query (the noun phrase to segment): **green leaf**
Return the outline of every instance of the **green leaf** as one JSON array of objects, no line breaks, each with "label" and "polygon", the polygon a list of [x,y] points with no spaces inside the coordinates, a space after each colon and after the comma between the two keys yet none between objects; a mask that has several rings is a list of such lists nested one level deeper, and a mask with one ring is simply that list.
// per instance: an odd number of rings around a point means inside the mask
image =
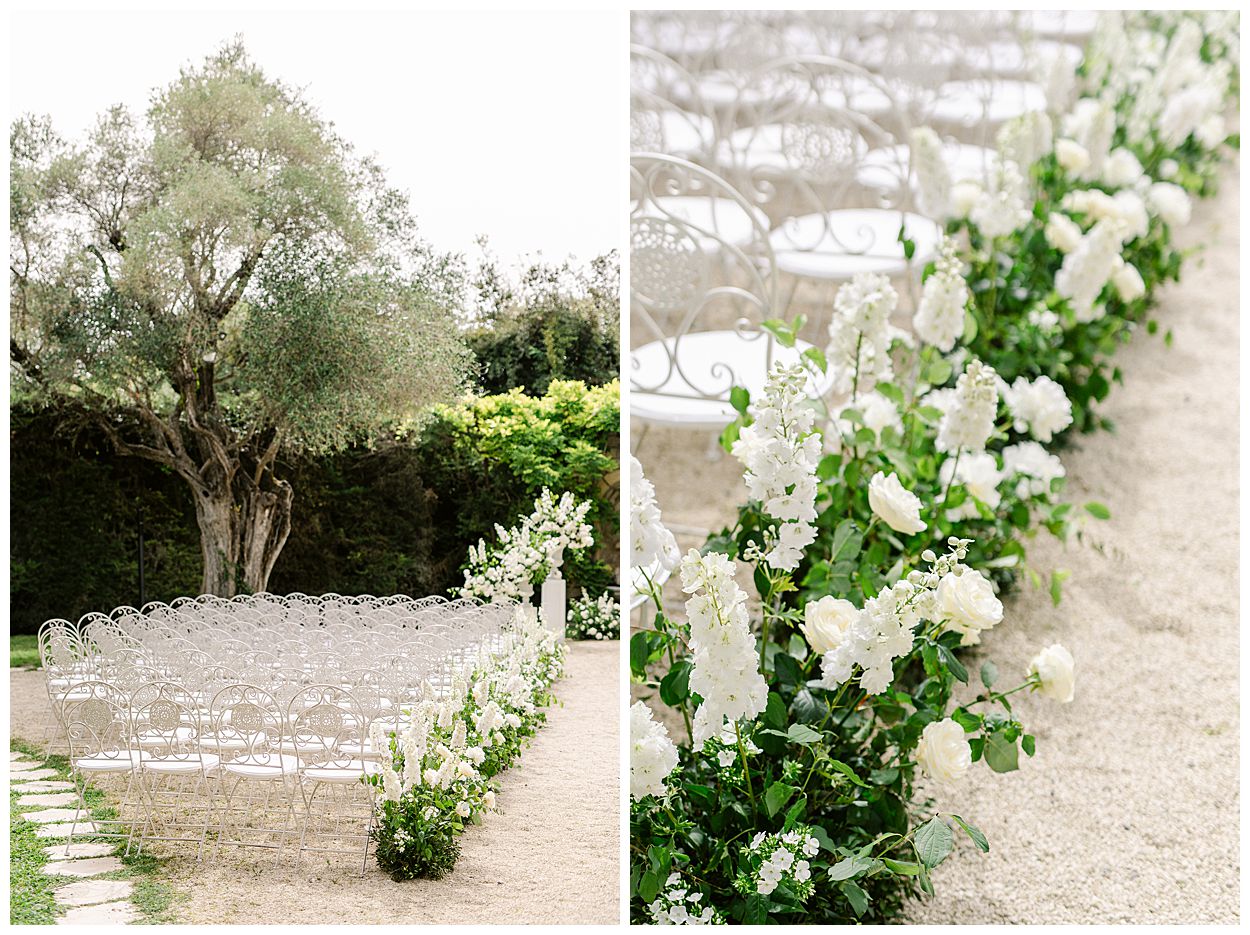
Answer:
[{"label": "green leaf", "polygon": [[913,839],[915,848],[920,861],[929,869],[937,867],[949,854],[953,847],[953,835],[950,829],[938,816],[935,816],[917,828]]},{"label": "green leaf", "polygon": [[762,925],[768,921],[769,911],[769,901],[767,897],[755,892],[746,897],[744,913],[742,921],[746,924]]},{"label": "green leaf", "polygon": [[1091,515],[1100,520],[1107,520],[1111,518],[1111,512],[1106,506],[1100,503],[1091,501],[1085,504],[1085,510]]},{"label": "green leaf", "polygon": [[1034,756],[1035,752],[1035,739],[1033,735],[1025,734],[1021,739],[1021,746],[1026,755],[1030,757]]},{"label": "green leaf", "polygon": [[848,880],[870,869],[874,863],[872,858],[860,856],[852,856],[839,861],[828,870],[829,879],[834,882]]},{"label": "green leaf", "polygon": [[969,680],[969,674],[966,668],[948,647],[942,644],[937,644],[938,653],[940,658],[949,670],[953,676],[961,682],[967,684]]},{"label": "green leaf", "polygon": [[861,779],[849,765],[839,760],[832,759],[828,762],[832,768],[848,777],[855,784],[864,788],[870,788],[868,784]]},{"label": "green leaf", "polygon": [[642,875],[638,885],[638,894],[641,900],[646,903],[652,902],[658,894],[660,886],[659,880],[657,874],[650,870]]},{"label": "green leaf", "polygon": [[787,712],[785,702],[777,692],[769,692],[763,718],[764,722],[780,730],[786,726]]},{"label": "green leaf", "polygon": [[825,711],[810,690],[805,688],[797,692],[791,705],[791,712],[796,720],[809,723],[814,723],[820,720]]},{"label": "green leaf", "polygon": [[987,660],[982,666],[980,670],[980,678],[985,688],[990,689],[997,678],[997,669],[993,662]]},{"label": "green leaf", "polygon": [[630,656],[631,672],[636,676],[645,676],[645,669],[650,653],[647,632],[638,632],[630,639]]},{"label": "green leaf", "polygon": [[730,402],[734,409],[741,414],[746,415],[750,402],[750,393],[746,388],[734,385],[730,391]]},{"label": "green leaf", "polygon": [[861,917],[868,907],[869,897],[867,893],[855,883],[847,881],[840,884],[840,888],[850,904],[852,909],[857,917]]},{"label": "green leaf", "polygon": [[819,826],[814,825],[810,827],[811,835],[817,839],[820,845],[824,850],[832,852],[835,850],[835,844],[824,829]]},{"label": "green leaf", "polygon": [[689,695],[689,679],[692,665],[684,659],[674,665],[660,683],[660,696],[662,701],[669,706],[676,707],[680,706]]},{"label": "green leaf", "polygon": [[809,360],[823,373],[827,371],[827,362],[825,354],[819,347],[811,346],[803,350],[802,357]]},{"label": "green leaf", "polygon": [[761,327],[773,335],[781,346],[789,348],[794,346],[796,337],[794,331],[788,323],[780,319],[769,319],[761,322]]},{"label": "green leaf", "polygon": [[1018,748],[1013,740],[1008,740],[1000,733],[994,733],[987,738],[984,750],[984,759],[993,771],[1002,773],[1018,770]]},{"label": "green leaf", "polygon": [[794,786],[779,781],[772,784],[765,793],[765,804],[769,817],[775,816],[783,807],[796,790]]},{"label": "green leaf", "polygon": [[1054,606],[1059,606],[1062,599],[1062,584],[1071,575],[1071,571],[1061,570],[1055,570],[1051,576],[1049,592]]},{"label": "green leaf", "polygon": [[918,875],[921,871],[921,865],[912,862],[900,861],[889,858],[882,858],[883,864],[889,869],[896,874],[908,876]]},{"label": "green leaf", "polygon": [[787,731],[787,736],[791,742],[803,745],[808,745],[821,742],[824,736],[821,733],[803,724],[792,724]]},{"label": "green leaf", "polygon": [[990,848],[988,841],[983,833],[978,829],[957,815],[952,814],[951,816],[969,836],[977,847],[984,852],[988,852]]}]

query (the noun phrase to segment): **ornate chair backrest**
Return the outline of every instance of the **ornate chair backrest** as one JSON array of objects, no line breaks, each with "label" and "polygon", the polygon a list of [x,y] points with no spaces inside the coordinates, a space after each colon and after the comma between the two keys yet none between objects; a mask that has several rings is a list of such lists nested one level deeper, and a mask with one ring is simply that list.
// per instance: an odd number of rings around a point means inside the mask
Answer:
[{"label": "ornate chair backrest", "polygon": [[238,749],[238,755],[257,758],[280,754],[284,740],[290,740],[290,732],[286,724],[285,709],[267,688],[241,683],[224,687],[210,701],[209,727],[220,749]]},{"label": "ornate chair backrest", "polygon": [[123,690],[114,684],[98,680],[78,683],[70,700],[63,707],[63,718],[67,734],[71,761],[86,758],[116,761],[119,767],[130,764],[131,734],[128,700]]},{"label": "ornate chair backrest", "polygon": [[301,761],[306,764],[343,769],[360,768],[359,751],[365,744],[371,719],[361,708],[351,693],[339,685],[310,685],[300,690],[291,700],[287,709],[287,718]]},{"label": "ornate chair backrest", "polygon": [[129,702],[131,722],[135,742],[144,752],[144,756],[159,759],[182,758],[197,753],[202,724],[199,698],[178,681],[154,681],[140,686],[131,697]]},{"label": "ornate chair backrest", "polygon": [[654,361],[632,356],[631,388],[635,392],[695,399],[727,399],[731,387],[740,382],[731,363],[701,354],[683,354],[683,344],[693,332],[733,329],[742,340],[758,342],[759,352],[771,366],[773,339],[759,325],[774,316],[778,305],[776,281],[766,219],[726,179],[693,163],[663,154],[636,153],[631,157],[630,272],[630,312],[635,323],[636,345],[648,340],[663,350]]}]

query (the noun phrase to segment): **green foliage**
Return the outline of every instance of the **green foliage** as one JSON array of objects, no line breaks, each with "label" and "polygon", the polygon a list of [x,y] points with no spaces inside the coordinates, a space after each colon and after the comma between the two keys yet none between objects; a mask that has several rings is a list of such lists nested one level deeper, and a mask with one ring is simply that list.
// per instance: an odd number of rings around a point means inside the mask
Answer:
[{"label": "green foliage", "polygon": [[35,669],[39,668],[40,660],[37,638],[32,634],[10,636],[10,668]]},{"label": "green foliage", "polygon": [[479,293],[491,295],[489,306],[482,314],[482,322],[466,332],[467,343],[479,362],[479,380],[486,393],[503,393],[519,387],[534,395],[544,395],[553,381],[576,380],[595,386],[615,381],[619,374],[619,266],[615,252],[594,260],[589,270],[577,276],[567,264],[557,267],[537,263],[524,272],[521,287],[510,287],[493,267],[478,275],[492,283],[478,282]]}]

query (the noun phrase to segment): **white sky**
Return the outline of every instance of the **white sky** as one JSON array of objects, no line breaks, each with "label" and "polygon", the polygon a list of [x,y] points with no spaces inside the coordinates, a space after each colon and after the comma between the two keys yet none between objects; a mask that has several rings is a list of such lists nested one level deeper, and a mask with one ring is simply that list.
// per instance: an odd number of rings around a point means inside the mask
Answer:
[{"label": "white sky", "polygon": [[423,236],[441,250],[477,254],[474,237],[487,234],[492,250],[505,265],[538,252],[553,262],[572,255],[583,262],[618,245],[622,207],[622,153],[627,151],[624,83],[627,24],[623,14],[608,12],[240,12],[220,11],[70,12],[61,10],[10,14],[10,117],[25,112],[48,113],[61,135],[77,139],[106,107],[121,102],[142,113],[152,89],[174,80],[181,65],[199,61],[236,33],[267,74],[304,89],[306,96],[360,152],[376,154],[394,185],[409,192]]}]

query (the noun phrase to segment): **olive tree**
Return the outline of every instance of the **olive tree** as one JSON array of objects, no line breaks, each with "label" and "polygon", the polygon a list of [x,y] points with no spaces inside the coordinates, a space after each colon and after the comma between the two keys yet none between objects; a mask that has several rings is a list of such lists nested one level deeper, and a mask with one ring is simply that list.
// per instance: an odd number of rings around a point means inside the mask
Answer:
[{"label": "olive tree", "polygon": [[193,494],[202,542],[204,591],[224,595],[263,589],[290,530],[294,492],[283,476],[283,457],[295,452],[323,453],[372,436],[465,387],[471,359],[453,322],[461,274],[456,259],[438,256],[419,240],[405,197],[390,189],[377,165],[358,156],[297,92],[264,75],[236,40],[156,93],[144,118],[113,107],[78,145],[59,139],[47,118],[24,117],[11,124],[11,371],[14,395],[36,398],[101,425],[119,452],[159,462],[184,480]]}]

